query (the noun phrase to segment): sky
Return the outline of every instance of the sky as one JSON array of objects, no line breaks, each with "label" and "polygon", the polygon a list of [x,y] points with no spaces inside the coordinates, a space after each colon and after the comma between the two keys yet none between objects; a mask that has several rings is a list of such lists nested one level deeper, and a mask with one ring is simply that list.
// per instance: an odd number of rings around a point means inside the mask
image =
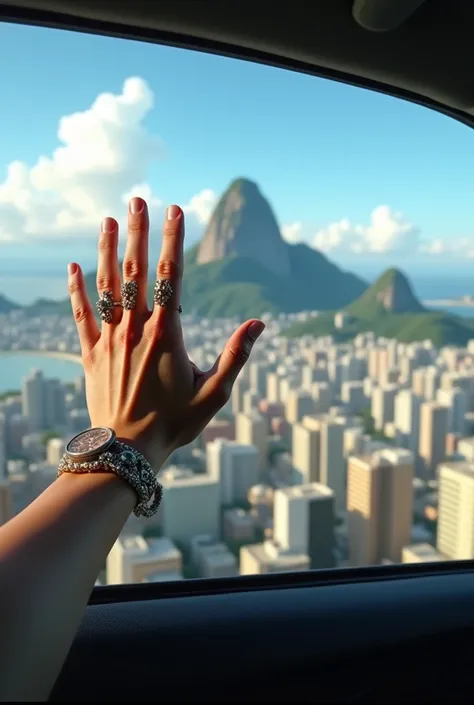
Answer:
[{"label": "sky", "polygon": [[0,23],[0,63],[3,67],[0,122],[0,275],[11,269],[56,271],[72,259],[93,268],[100,219],[109,214],[125,223],[128,197],[139,194],[148,199],[152,216],[152,257],[158,256],[163,213],[168,203],[180,203],[187,215],[187,244],[199,240],[220,194],[235,177],[246,177],[256,181],[275,211],[284,238],[291,242],[303,241],[320,250],[337,263],[362,275],[372,275],[394,264],[410,273],[469,274],[474,266],[474,134],[469,128],[433,111],[391,97],[313,77],[223,57],[112,38]]}]

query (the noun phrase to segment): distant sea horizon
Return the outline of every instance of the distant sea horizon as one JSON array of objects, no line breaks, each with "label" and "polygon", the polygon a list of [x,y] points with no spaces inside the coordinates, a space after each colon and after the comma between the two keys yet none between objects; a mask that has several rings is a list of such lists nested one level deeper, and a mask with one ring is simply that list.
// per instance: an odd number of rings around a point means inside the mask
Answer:
[{"label": "distant sea horizon", "polygon": [[[0,293],[13,301],[22,305],[31,303],[38,298],[63,299],[67,297],[67,288],[66,275],[56,269],[48,271],[44,269],[38,272],[0,271]],[[432,274],[424,273],[408,275],[416,295],[420,301],[458,298],[467,294],[474,294],[474,276],[469,276],[465,274]],[[463,317],[474,317],[474,308],[464,307],[446,307],[441,309]],[[367,281],[371,282],[377,277],[373,276],[364,276]]]},{"label": "distant sea horizon", "polygon": [[[64,382],[71,382],[82,374],[82,369],[76,362],[68,360],[60,360],[41,353],[5,353],[0,356],[0,394],[8,391],[21,389],[23,378],[35,368],[41,369],[47,378],[55,377]],[[66,277],[56,271],[43,271],[34,274],[13,272],[0,273],[0,293],[17,303],[24,304],[30,303],[39,297],[58,299],[67,297]],[[428,275],[424,273],[417,276],[411,276],[410,280],[416,295],[421,301],[458,298],[466,294],[474,293],[474,276]],[[448,307],[442,310],[464,317],[474,318],[474,308],[462,307]],[[376,277],[365,276],[366,281],[373,281]]]}]

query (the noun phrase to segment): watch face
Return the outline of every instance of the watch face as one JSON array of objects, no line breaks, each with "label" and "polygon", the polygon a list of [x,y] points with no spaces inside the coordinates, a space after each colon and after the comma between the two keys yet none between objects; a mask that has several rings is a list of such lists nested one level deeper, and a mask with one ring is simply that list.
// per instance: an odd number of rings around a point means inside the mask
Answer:
[{"label": "watch face", "polygon": [[66,453],[73,458],[82,458],[90,456],[95,456],[104,451],[114,443],[115,439],[115,434],[113,430],[105,427],[96,427],[82,432],[74,437],[66,446]]}]

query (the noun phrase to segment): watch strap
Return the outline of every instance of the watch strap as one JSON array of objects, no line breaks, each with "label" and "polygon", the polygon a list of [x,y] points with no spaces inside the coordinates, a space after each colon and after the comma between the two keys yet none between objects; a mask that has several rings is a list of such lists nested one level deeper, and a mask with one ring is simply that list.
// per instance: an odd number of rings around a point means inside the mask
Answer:
[{"label": "watch strap", "polygon": [[58,477],[64,473],[75,473],[79,474],[108,472],[113,473],[121,477],[131,485],[136,492],[138,500],[134,510],[136,516],[152,517],[157,511],[162,501],[163,490],[155,475],[153,468],[143,455],[136,449],[115,439],[112,446],[91,460],[75,461],[65,452],[61,459],[58,468]]}]

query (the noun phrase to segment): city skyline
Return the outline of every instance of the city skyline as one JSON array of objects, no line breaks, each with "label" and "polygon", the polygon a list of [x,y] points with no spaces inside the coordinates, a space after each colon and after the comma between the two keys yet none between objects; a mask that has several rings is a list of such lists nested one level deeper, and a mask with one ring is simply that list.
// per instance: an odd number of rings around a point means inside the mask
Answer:
[{"label": "city skyline", "polygon": [[[93,258],[94,242],[101,217],[108,213],[124,218],[127,197],[133,192],[149,197],[153,217],[154,247],[158,251],[162,212],[167,203],[178,201],[188,213],[188,246],[200,238],[214,203],[231,180],[242,175],[258,182],[276,211],[284,238],[293,242],[301,238],[356,272],[381,270],[393,263],[412,271],[468,271],[474,250],[474,212],[470,199],[473,141],[466,127],[422,107],[357,88],[250,63],[176,49],[46,29],[1,24],[0,54],[20,45],[26,56],[34,55],[35,77],[18,65],[6,80],[4,104],[0,124],[4,138],[0,150],[3,176],[0,180],[1,248],[6,267],[22,261],[26,236],[30,256],[46,267],[54,261],[65,263],[73,250],[76,258]],[[36,104],[34,131],[23,129],[23,122]],[[81,81],[67,82],[78,64],[81,68]],[[113,50],[114,63],[100,61]],[[55,56],[65,57],[58,65]]]},{"label": "city skyline", "polygon": [[[294,322],[317,317],[317,311],[267,317],[263,338],[236,381],[229,401],[193,441],[171,453],[158,475],[163,487],[163,506],[152,519],[129,517],[98,577],[99,583],[154,582],[324,568],[467,559],[474,559],[474,544],[465,528],[473,523],[474,505],[459,498],[470,495],[474,482],[474,338],[464,346],[436,346],[429,340],[405,343],[366,331],[343,343],[328,336],[287,337]],[[36,369],[18,381],[18,389],[0,397],[0,524],[21,510],[54,481],[66,441],[89,425],[83,374],[66,384]],[[19,310],[0,316],[0,351],[20,355],[27,349],[74,357],[80,350],[71,316],[29,317]],[[232,319],[211,320],[188,315],[183,318],[185,343],[192,360],[205,370],[235,326]],[[336,331],[347,323],[347,313],[334,315]]]}]

